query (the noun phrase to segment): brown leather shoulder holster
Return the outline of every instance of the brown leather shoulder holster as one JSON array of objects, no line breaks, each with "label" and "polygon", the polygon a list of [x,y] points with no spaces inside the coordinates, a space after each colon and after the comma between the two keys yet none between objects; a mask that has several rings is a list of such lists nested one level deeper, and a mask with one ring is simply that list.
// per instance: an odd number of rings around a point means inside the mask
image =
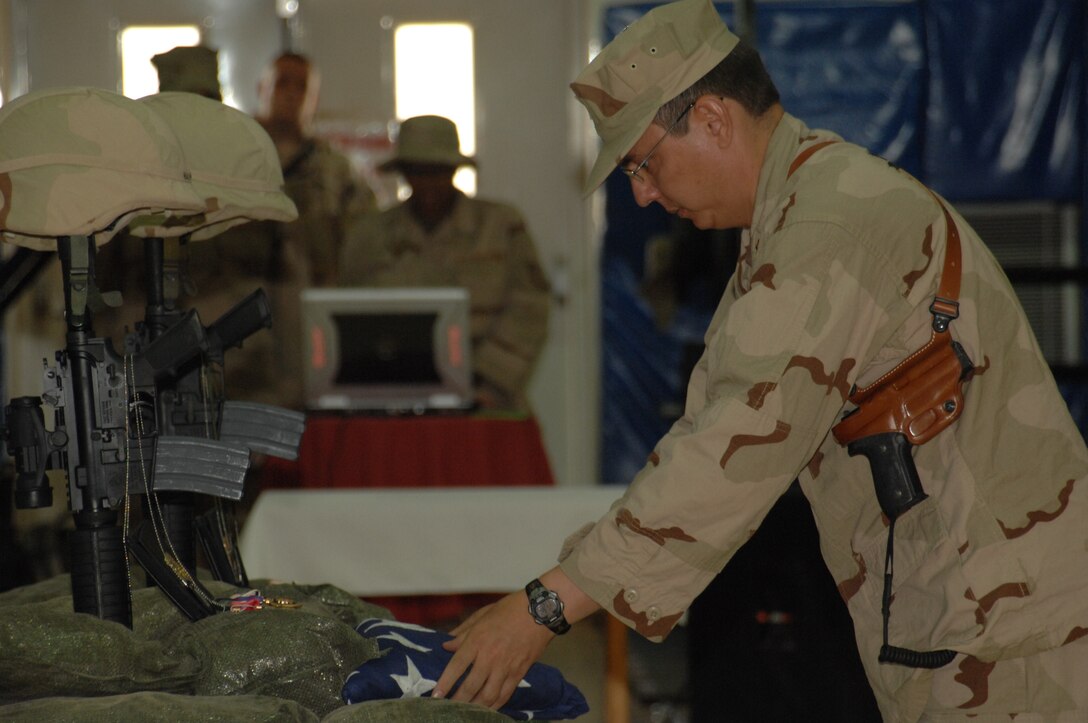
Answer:
[{"label": "brown leather shoulder holster", "polygon": [[929,309],[934,316],[932,334],[928,343],[905,359],[893,369],[866,387],[852,390],[849,401],[858,407],[832,428],[835,439],[844,445],[875,434],[894,432],[902,433],[912,445],[920,445],[928,441],[958,418],[963,409],[963,383],[969,379],[973,366],[961,346],[952,339],[948,324],[958,316],[958,299],[960,280],[961,251],[957,228],[947,208],[938,198],[946,221],[947,239],[944,264],[939,289]]},{"label": "brown leather shoulder holster", "polygon": [[[923,444],[955,421],[962,411],[963,401],[962,387],[973,367],[962,347],[952,339],[948,324],[958,316],[958,300],[961,276],[961,246],[956,224],[944,203],[930,191],[942,210],[947,230],[946,250],[939,288],[930,308],[933,317],[933,332],[928,343],[905,359],[893,369],[865,388],[853,388],[848,399],[857,407],[831,429],[835,439],[843,445],[877,434],[902,433],[913,446]],[[816,152],[838,141],[829,140],[813,143],[797,155],[787,172],[787,179]]]}]

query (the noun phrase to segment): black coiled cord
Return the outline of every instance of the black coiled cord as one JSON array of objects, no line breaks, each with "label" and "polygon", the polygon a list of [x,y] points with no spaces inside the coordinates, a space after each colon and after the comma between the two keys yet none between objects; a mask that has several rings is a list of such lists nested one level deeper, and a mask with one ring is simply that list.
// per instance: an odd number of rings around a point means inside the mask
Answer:
[{"label": "black coiled cord", "polygon": [[956,657],[956,652],[951,650],[944,650],[921,652],[889,645],[885,643],[881,647],[878,657],[879,662],[890,663],[912,667],[933,669],[941,667],[951,662]]},{"label": "black coiled cord", "polygon": [[878,662],[896,664],[910,667],[932,669],[942,667],[952,661],[957,653],[951,650],[917,651],[889,645],[888,638],[893,570],[893,556],[895,517],[890,517],[886,553],[883,595],[882,596],[883,642],[878,655]]}]

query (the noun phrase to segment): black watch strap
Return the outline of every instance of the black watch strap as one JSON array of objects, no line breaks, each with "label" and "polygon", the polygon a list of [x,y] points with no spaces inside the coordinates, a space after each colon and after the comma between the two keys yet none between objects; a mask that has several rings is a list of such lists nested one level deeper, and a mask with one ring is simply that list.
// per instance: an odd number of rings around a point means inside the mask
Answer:
[{"label": "black watch strap", "polygon": [[571,627],[563,614],[564,604],[557,593],[545,587],[537,578],[527,584],[525,588],[528,599],[528,609],[535,622],[545,626],[557,635],[565,634]]}]

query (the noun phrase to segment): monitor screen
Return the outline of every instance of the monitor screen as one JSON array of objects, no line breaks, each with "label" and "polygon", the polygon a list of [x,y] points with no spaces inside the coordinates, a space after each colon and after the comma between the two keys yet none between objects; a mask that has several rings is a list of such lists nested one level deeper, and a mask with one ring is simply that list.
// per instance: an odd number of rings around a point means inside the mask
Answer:
[{"label": "monitor screen", "polygon": [[302,304],[305,346],[304,369],[307,403],[310,408],[425,412],[431,410],[466,409],[472,405],[471,360],[469,345],[469,308],[467,291],[459,288],[360,288],[304,290]]},{"label": "monitor screen", "polygon": [[434,332],[438,317],[437,313],[408,312],[373,314],[334,314],[333,319],[340,347],[340,364],[335,377],[335,383],[351,385],[372,383],[414,385],[421,382],[440,383],[441,379],[437,366],[434,345]]}]

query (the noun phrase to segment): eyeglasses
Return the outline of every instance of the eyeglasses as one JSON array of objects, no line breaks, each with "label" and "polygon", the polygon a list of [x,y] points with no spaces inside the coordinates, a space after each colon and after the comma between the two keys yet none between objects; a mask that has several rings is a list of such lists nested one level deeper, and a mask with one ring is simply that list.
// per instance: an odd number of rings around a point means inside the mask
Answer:
[{"label": "eyeglasses", "polygon": [[629,177],[643,183],[645,181],[639,174],[647,165],[649,161],[660,145],[670,134],[689,111],[694,107],[695,103],[692,102],[680,113],[670,126],[666,129],[664,134],[651,148],[644,157],[642,161],[632,169],[621,167],[620,170]]}]

